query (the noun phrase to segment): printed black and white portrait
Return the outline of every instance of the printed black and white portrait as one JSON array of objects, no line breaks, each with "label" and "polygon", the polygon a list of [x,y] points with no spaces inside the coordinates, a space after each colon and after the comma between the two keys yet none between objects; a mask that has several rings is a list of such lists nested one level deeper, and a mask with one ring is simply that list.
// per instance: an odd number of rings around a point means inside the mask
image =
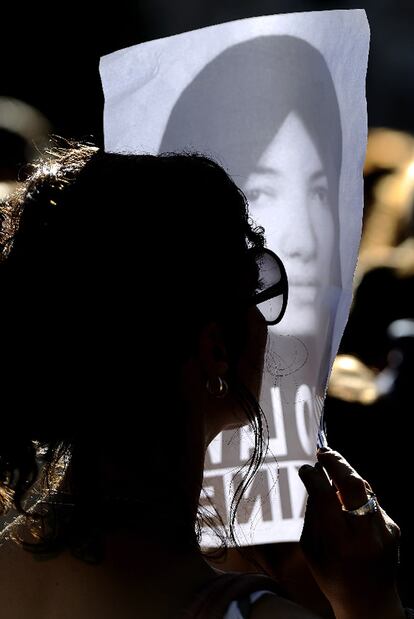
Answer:
[{"label": "printed black and white portrait", "polygon": [[[240,543],[298,540],[300,534],[306,496],[296,472],[303,463],[313,462],[328,376],[349,309],[362,209],[362,188],[361,173],[366,134],[364,86],[368,41],[366,19],[361,11],[328,11],[320,13],[298,14],[247,19],[161,40],[117,52],[103,59],[101,72],[106,100],[105,125],[107,150],[160,152],[185,151],[205,153],[220,162],[247,197],[252,220],[264,229],[267,246],[280,257],[286,268],[289,285],[289,301],[283,321],[269,329],[261,398],[269,432],[269,448],[264,464],[237,510]],[[207,450],[205,478],[206,507],[212,501],[225,525],[230,507],[227,500],[244,470],[234,473],[249,460],[255,436],[246,428],[222,432]],[[339,50],[335,42],[346,41]]]}]

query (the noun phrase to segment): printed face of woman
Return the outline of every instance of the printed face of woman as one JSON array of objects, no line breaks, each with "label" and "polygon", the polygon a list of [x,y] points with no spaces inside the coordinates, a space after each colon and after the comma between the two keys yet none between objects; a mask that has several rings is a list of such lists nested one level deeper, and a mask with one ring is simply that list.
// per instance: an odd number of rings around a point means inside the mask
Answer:
[{"label": "printed face of woman", "polygon": [[334,222],[329,201],[328,179],[319,155],[301,119],[293,111],[288,116],[272,141],[260,157],[256,167],[249,176],[244,189],[249,202],[252,217],[257,224],[264,227],[268,246],[278,254],[284,263],[289,280],[289,300],[286,313],[277,330],[290,335],[311,335],[317,332],[320,322],[327,319],[322,314],[324,288],[330,284],[331,262],[333,258]]}]

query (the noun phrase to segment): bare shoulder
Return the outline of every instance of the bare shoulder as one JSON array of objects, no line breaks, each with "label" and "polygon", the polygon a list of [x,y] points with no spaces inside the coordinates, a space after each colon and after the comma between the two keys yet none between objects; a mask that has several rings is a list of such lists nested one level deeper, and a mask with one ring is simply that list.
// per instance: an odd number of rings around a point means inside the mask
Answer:
[{"label": "bare shoulder", "polygon": [[[0,598],[2,602],[2,608],[7,608],[7,615],[9,619],[13,619],[21,617],[30,617],[36,619],[48,617],[47,611],[48,597],[51,580],[50,576],[54,568],[53,561],[39,561],[34,554],[25,550],[12,540],[8,540],[0,546]],[[56,578],[52,583],[55,584]]]},{"label": "bare shoulder", "polygon": [[0,546],[0,595],[2,596],[5,590],[10,591],[12,590],[19,591],[23,585],[27,587],[32,580],[36,580],[38,570],[33,570],[33,559],[31,555],[20,547],[12,540],[8,540]]},{"label": "bare shoulder", "polygon": [[19,571],[23,562],[22,559],[23,550],[14,542],[10,540],[7,540],[0,545],[0,585],[3,585],[8,576],[12,573],[19,573]]},{"label": "bare shoulder", "polygon": [[321,619],[320,616],[288,600],[281,597],[270,594],[262,596],[253,606],[250,615],[250,619]]}]

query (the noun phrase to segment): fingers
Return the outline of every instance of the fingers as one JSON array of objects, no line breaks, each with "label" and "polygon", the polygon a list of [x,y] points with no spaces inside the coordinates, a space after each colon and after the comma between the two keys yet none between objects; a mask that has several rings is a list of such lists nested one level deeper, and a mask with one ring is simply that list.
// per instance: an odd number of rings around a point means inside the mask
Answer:
[{"label": "fingers", "polygon": [[321,465],[317,463],[314,467],[309,465],[302,466],[299,470],[299,475],[306,488],[309,495],[309,500],[313,503],[317,503],[325,513],[327,518],[338,512],[341,509],[336,495],[335,489],[330,482]]},{"label": "fingers", "polygon": [[301,538],[301,546],[311,570],[321,589],[331,602],[336,599],[341,607],[356,599],[370,590],[378,591],[378,583],[382,583],[384,591],[395,586],[395,569],[398,563],[399,529],[396,525],[381,508],[361,514],[349,514],[342,510],[341,501],[347,510],[357,509],[365,505],[372,490],[370,486],[340,454],[331,450],[318,452],[318,462],[314,467],[307,465],[301,467],[299,474],[309,494]]},{"label": "fingers", "polygon": [[339,453],[331,450],[326,451],[318,451],[318,460],[325,469],[331,478],[338,492],[338,498],[347,510],[351,510],[359,508],[367,502],[369,493],[372,493],[371,487]]},{"label": "fingers", "polygon": [[[338,452],[329,449],[317,452],[318,462],[315,466],[305,465],[299,471],[299,475],[309,494],[309,508],[308,519],[318,519],[320,523],[330,521],[330,525],[334,520],[338,525],[342,520],[342,506],[347,510],[353,510],[358,509],[366,504],[372,492],[372,488]],[[380,507],[376,512],[367,514],[377,520],[382,520],[394,537],[399,535],[399,529],[395,524]],[[359,528],[370,527],[370,517],[352,515],[347,521],[348,525],[359,526]]]},{"label": "fingers", "polygon": [[314,467],[306,464],[299,469],[299,475],[306,488],[308,495],[304,524],[301,537],[301,546],[306,556],[310,558],[311,562],[317,562],[329,554],[329,548],[334,537],[338,545],[346,538],[346,524],[343,520],[343,513],[334,488],[328,478],[321,465],[317,463]]}]

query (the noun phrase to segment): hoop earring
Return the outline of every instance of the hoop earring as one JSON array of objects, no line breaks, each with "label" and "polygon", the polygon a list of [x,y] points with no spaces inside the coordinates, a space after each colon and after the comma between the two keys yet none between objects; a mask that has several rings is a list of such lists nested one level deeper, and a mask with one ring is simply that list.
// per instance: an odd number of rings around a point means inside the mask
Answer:
[{"label": "hoop earring", "polygon": [[217,387],[212,385],[212,382],[209,378],[206,383],[206,388],[208,392],[212,395],[217,398],[224,398],[228,394],[229,388],[227,381],[219,376],[217,378],[218,383]]}]

